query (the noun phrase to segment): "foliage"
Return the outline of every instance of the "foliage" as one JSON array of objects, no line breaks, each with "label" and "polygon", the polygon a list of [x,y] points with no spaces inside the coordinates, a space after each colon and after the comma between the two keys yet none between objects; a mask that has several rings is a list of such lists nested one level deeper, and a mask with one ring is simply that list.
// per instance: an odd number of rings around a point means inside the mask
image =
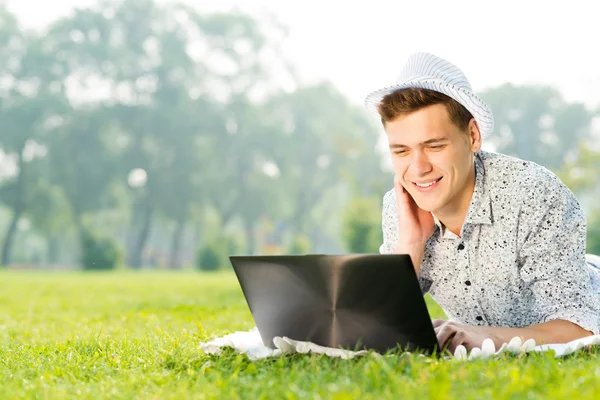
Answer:
[{"label": "foliage", "polygon": [[534,161],[550,169],[559,169],[568,158],[573,155],[581,141],[589,138],[591,123],[594,113],[582,104],[577,102],[571,103],[565,101],[561,93],[552,87],[531,85],[526,86],[507,83],[497,87],[491,88],[482,93],[482,97],[487,101],[494,113],[495,125],[494,134],[488,138],[496,147],[497,151],[528,160]]},{"label": "foliage", "polygon": [[[184,5],[147,0],[117,0],[97,3],[56,20],[41,32],[23,30],[4,5],[0,5],[0,79],[0,133],[0,207],[10,215],[0,235],[1,264],[10,264],[15,242],[46,241],[47,254],[43,258],[55,264],[70,264],[78,251],[72,248],[72,232],[81,236],[85,227],[108,232],[126,253],[128,267],[141,267],[144,254],[163,261],[168,255],[171,268],[197,263],[203,237],[218,236],[235,227],[245,247],[235,250],[251,254],[265,251],[261,221],[270,221],[279,228],[268,245],[303,253],[314,247],[322,251],[336,251],[345,246],[349,251],[377,251],[380,234],[380,195],[392,185],[382,168],[383,155],[375,149],[382,133],[379,121],[368,116],[363,106],[356,106],[329,82],[302,85],[281,52],[287,32],[274,20],[235,11],[208,13]],[[482,96],[490,103],[496,118],[496,131],[488,140],[502,152],[533,160],[555,170],[587,165],[580,144],[589,141],[592,113],[581,104],[567,102],[556,89],[544,86],[518,86],[507,84],[487,90]],[[572,181],[585,195],[597,181],[592,161],[579,181]],[[350,204],[352,210],[341,227],[338,204]],[[209,212],[214,212],[220,222],[216,231],[202,219]],[[288,77],[292,88],[284,88],[280,76]],[[133,171],[144,179],[133,182],[130,177]],[[216,249],[221,258],[229,251]],[[370,204],[360,199],[376,197]]]},{"label": "foliage", "polygon": [[381,202],[376,199],[359,197],[352,200],[348,205],[344,213],[343,234],[345,241],[346,247],[350,252],[357,253],[377,253],[382,243],[381,218]]},{"label": "foliage", "polygon": [[199,248],[197,256],[196,267],[200,270],[209,271],[213,271],[226,268],[230,267],[229,256],[239,254],[241,246],[238,241],[233,237],[228,235],[218,235]]},{"label": "foliage", "polygon": [[576,156],[566,162],[561,169],[556,172],[559,177],[577,196],[586,211],[587,217],[587,253],[600,255],[600,207],[597,202],[598,190],[597,186],[600,176],[600,151],[591,147],[589,144],[583,143],[578,146],[578,151]]},{"label": "foliage", "polygon": [[[359,187],[378,178],[363,179],[379,172],[379,156],[373,150],[373,130],[363,109],[356,108],[330,84],[326,83],[285,91],[270,78],[272,69],[278,67],[295,82],[293,67],[278,54],[285,31],[277,22],[239,13],[200,13],[189,7],[146,0],[100,2],[55,21],[43,32],[22,33],[15,18],[1,6],[0,53],[15,59],[0,71],[15,88],[0,95],[0,148],[18,161],[16,176],[0,183],[1,201],[13,217],[4,236],[4,262],[10,263],[10,250],[20,219],[29,218],[33,225],[27,235],[40,235],[49,241],[62,237],[60,231],[68,226],[81,234],[84,222],[100,215],[121,214],[119,232],[128,231],[125,244],[129,266],[140,267],[145,250],[151,245],[171,254],[173,264],[181,263],[179,254],[186,253],[188,262],[198,250],[187,248],[189,227],[201,225],[201,209],[214,208],[218,213],[223,231],[233,224],[242,226],[248,253],[259,252],[256,227],[262,217],[281,222],[288,232],[280,232],[283,239],[309,230],[310,226],[320,222],[312,211],[325,201],[331,202],[335,191]],[[56,211],[51,219],[40,211],[43,199],[48,199]],[[132,170],[144,172],[145,180],[132,186],[128,178]],[[171,240],[163,240],[165,226],[173,224]],[[39,149],[37,158],[30,159],[31,147]]]},{"label": "foliage", "polygon": [[224,261],[223,258],[223,254],[221,254],[215,246],[205,245],[199,249],[198,256],[197,265],[198,269],[206,271],[214,271],[223,268]]},{"label": "foliage", "polygon": [[566,161],[561,169],[556,172],[560,179],[575,193],[583,193],[592,189],[596,189],[598,181],[600,177],[600,151],[593,148],[587,143],[580,143],[577,149],[577,152],[574,157]]},{"label": "foliage", "polygon": [[87,230],[83,230],[81,240],[82,258],[81,262],[84,270],[110,270],[115,269],[119,261],[119,254],[117,246],[111,238],[103,237],[98,237]]},{"label": "foliage", "polygon": [[587,225],[587,240],[586,253],[591,254],[600,255],[600,207],[596,207],[596,208],[591,214],[588,218]]},{"label": "foliage", "polygon": [[310,239],[305,235],[298,234],[293,237],[289,250],[289,254],[299,254],[301,255],[310,253],[312,246]]}]

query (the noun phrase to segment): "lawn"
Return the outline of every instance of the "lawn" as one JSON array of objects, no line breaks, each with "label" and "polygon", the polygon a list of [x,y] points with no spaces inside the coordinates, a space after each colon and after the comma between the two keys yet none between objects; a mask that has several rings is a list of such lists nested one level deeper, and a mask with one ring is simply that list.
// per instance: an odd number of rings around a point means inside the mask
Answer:
[{"label": "lawn", "polygon": [[[369,357],[350,360],[332,359],[316,355],[300,355],[250,362],[242,355],[227,353],[221,356],[203,356],[198,344],[215,336],[252,328],[253,322],[235,278],[231,273],[201,274],[192,272],[170,273],[165,272],[65,273],[0,271],[0,399],[36,398],[40,399],[87,398],[134,399],[177,399],[232,398],[269,399],[457,398],[600,398],[600,352],[586,353],[560,360],[553,359],[552,355],[504,356],[499,359],[465,362],[423,359],[415,356]],[[439,309],[432,307],[433,317],[439,316]]]}]

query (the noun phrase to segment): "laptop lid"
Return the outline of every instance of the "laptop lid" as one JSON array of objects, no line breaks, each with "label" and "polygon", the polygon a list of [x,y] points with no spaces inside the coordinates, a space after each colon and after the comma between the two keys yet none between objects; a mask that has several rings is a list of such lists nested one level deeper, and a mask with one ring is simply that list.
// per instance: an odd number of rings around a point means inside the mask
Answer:
[{"label": "laptop lid", "polygon": [[399,347],[407,351],[417,351],[429,354],[439,351],[435,332],[409,255],[351,254],[347,255],[304,255],[230,256],[231,262],[261,337],[266,346],[273,347],[272,339],[277,336],[302,341],[309,341],[323,346],[353,350],[372,349],[382,353]]}]

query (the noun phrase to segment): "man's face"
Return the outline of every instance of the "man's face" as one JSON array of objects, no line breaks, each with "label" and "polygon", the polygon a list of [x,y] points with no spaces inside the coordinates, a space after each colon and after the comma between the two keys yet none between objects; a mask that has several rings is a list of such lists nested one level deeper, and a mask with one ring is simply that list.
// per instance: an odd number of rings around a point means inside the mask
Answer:
[{"label": "man's face", "polygon": [[[385,129],[387,133],[394,170],[399,180],[421,209],[438,214],[459,210],[468,190],[473,187],[469,179],[472,175],[473,161],[473,152],[478,151],[481,143],[479,131],[475,122],[472,119],[467,132],[462,131],[451,121],[445,106],[439,104],[424,108],[415,112],[386,123]],[[471,200],[469,195],[467,202]]]}]

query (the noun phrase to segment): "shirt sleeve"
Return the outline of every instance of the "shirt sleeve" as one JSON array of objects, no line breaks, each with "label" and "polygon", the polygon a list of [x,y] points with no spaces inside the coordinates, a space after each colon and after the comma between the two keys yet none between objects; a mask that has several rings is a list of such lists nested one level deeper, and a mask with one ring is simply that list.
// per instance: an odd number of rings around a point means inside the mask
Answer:
[{"label": "shirt sleeve", "polygon": [[393,254],[394,252],[395,245],[398,239],[398,228],[396,218],[397,212],[393,190],[389,190],[383,197],[382,214],[382,220],[383,242],[378,251],[382,254]]},{"label": "shirt sleeve", "polygon": [[[379,249],[380,254],[394,254],[397,243],[400,235],[397,218],[397,208],[394,191],[392,190],[386,193],[383,198],[382,217],[383,242]],[[427,257],[424,256],[424,259],[421,264],[420,273],[418,278],[422,293],[425,294],[429,291],[432,281],[426,278],[424,273],[427,269],[426,262]],[[426,247],[426,253],[430,250]]]},{"label": "shirt sleeve", "polygon": [[585,254],[586,248],[586,220],[585,215],[574,195],[558,178],[552,176],[550,181],[535,183],[532,189],[537,193],[529,198],[542,199],[535,203],[531,200],[523,202],[520,212],[520,225],[531,227],[518,233],[523,236],[523,243],[519,251],[520,276],[534,297],[535,313],[540,323],[558,319],[570,321],[595,334],[599,334],[598,323],[599,307],[597,295],[593,292],[589,275],[586,268]]}]

